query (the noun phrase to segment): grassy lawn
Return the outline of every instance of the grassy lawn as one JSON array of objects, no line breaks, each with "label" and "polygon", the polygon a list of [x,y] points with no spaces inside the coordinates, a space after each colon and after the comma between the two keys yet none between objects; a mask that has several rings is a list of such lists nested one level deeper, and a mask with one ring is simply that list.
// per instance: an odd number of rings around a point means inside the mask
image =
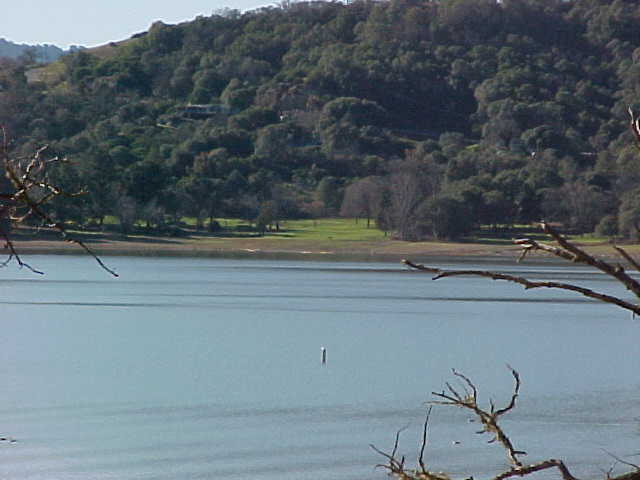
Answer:
[{"label": "grassy lawn", "polygon": [[[241,219],[219,218],[215,220],[224,228],[217,232],[195,229],[195,218],[181,218],[182,235],[158,234],[141,228],[134,233],[123,235],[119,232],[116,218],[105,218],[106,231],[76,231],[70,225],[70,233],[77,238],[87,241],[101,253],[109,252],[150,255],[159,254],[203,254],[219,252],[318,254],[332,254],[352,256],[382,256],[395,259],[445,255],[452,256],[517,256],[521,249],[512,243],[512,239],[526,237],[545,242],[549,240],[543,233],[529,226],[498,232],[485,228],[474,235],[458,241],[431,241],[409,242],[392,239],[376,228],[373,222],[368,229],[365,220],[330,218],[298,220],[287,220],[280,223],[280,231],[267,232],[262,236],[257,233],[252,225]],[[74,247],[59,241],[59,234],[44,230],[23,229],[16,237],[17,242],[28,242],[32,250],[68,250]],[[587,235],[570,235],[570,239],[597,255],[617,256],[608,239]],[[640,255],[640,245],[628,245],[623,246],[631,255]]]},{"label": "grassy lawn", "polygon": [[[386,238],[384,232],[377,229],[373,220],[368,229],[364,218],[359,220],[342,218],[321,218],[323,219],[285,220],[279,223],[280,231],[273,230],[266,232],[263,238],[276,239],[294,239],[316,241],[320,240],[353,241],[380,241]],[[227,233],[240,232],[246,232],[246,236],[256,237],[256,233],[249,231],[255,226],[243,220],[231,218],[215,218],[224,230],[215,236],[224,237]],[[195,228],[196,223],[195,218],[184,217],[180,220],[190,228]]]},{"label": "grassy lawn", "polygon": [[[212,234],[206,230],[196,231],[196,219],[192,217],[184,217],[179,220],[191,236],[218,237],[232,237],[237,238],[246,237],[272,239],[294,239],[316,241],[320,240],[353,241],[380,241],[386,239],[384,232],[377,229],[374,221],[372,220],[368,229],[366,220],[361,219],[333,218],[294,220],[284,220],[279,223],[280,231],[271,230],[260,236],[255,230],[255,226],[242,219],[228,218],[215,218],[223,230]],[[118,221],[115,217],[107,216],[103,222],[106,227],[117,230]],[[137,228],[144,228],[144,222],[138,221]]]},{"label": "grassy lawn", "polygon": [[[196,230],[196,219],[192,217],[183,217],[179,220],[189,236],[194,238],[201,237],[205,238],[232,239],[250,238],[254,240],[264,240],[277,241],[296,240],[314,242],[392,242],[392,240],[376,227],[372,220],[368,229],[366,219],[340,218],[329,218],[294,220],[284,220],[279,223],[280,231],[273,229],[260,236],[255,230],[255,225],[245,220],[234,218],[215,218],[222,228],[220,232],[210,233],[206,230]],[[429,243],[445,243],[478,244],[497,247],[513,245],[513,238],[529,238],[544,242],[549,240],[548,236],[534,226],[528,225],[517,225],[496,231],[484,226],[469,236],[454,242],[433,241],[413,242],[418,244]],[[592,234],[566,235],[571,240],[584,246],[610,246],[610,239],[596,236]],[[106,216],[103,224],[114,233],[118,230],[118,221],[115,217]],[[139,221],[136,226],[141,229],[137,234],[133,233],[129,237],[144,236],[164,236],[144,231],[144,222]],[[99,232],[84,232],[85,235],[102,234]]]},{"label": "grassy lawn", "polygon": [[[229,250],[233,249],[253,251],[291,251],[308,252],[312,251],[322,253],[335,252],[370,252],[372,248],[378,248],[382,246],[395,243],[387,238],[383,232],[377,229],[373,223],[367,229],[366,220],[359,220],[339,218],[326,218],[314,220],[288,220],[280,222],[280,231],[271,230],[260,236],[256,231],[249,230],[250,224],[236,219],[217,218],[224,231],[214,233],[202,232],[193,232],[188,241],[194,248],[205,247]],[[192,225],[189,220],[185,224]]]},{"label": "grassy lawn", "polygon": [[366,220],[360,220],[356,223],[355,219],[333,218],[325,218],[314,220],[290,220],[285,222],[281,222],[281,232],[270,232],[266,234],[267,237],[284,239],[289,238],[295,238],[300,240],[319,241],[331,240],[338,241],[381,241],[385,239],[384,233],[376,228],[373,221],[368,229],[366,226]]}]

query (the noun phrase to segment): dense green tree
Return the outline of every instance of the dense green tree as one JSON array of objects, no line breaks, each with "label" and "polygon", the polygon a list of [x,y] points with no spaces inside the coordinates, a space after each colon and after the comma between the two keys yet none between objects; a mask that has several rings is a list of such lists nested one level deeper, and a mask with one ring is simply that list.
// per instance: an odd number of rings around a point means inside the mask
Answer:
[{"label": "dense green tree", "polygon": [[273,209],[273,203],[270,201],[265,201],[261,203],[258,216],[255,221],[256,227],[263,236],[270,227],[274,221]]},{"label": "dense green tree", "polygon": [[[545,198],[543,204],[543,211],[545,219],[559,221],[568,227],[583,232],[593,232],[596,226],[604,216],[611,213],[615,205],[612,197],[596,187],[590,186],[578,180],[571,182],[567,182],[561,187],[554,189],[548,189],[545,193]],[[631,230],[620,229],[626,232]]]},{"label": "dense green tree", "polygon": [[274,110],[260,107],[251,107],[228,119],[229,128],[234,129],[240,129],[248,131],[254,131],[258,129],[278,122],[278,116]]},{"label": "dense green tree", "polygon": [[145,160],[137,162],[125,169],[123,173],[123,185],[127,196],[135,200],[141,205],[145,205],[153,199],[158,197],[165,184],[166,178],[162,170],[161,166],[154,162]]},{"label": "dense green tree", "polygon": [[[378,224],[404,238],[420,238],[416,211],[427,199],[440,198],[443,211],[462,205],[472,224],[506,225],[549,217],[579,231],[592,229],[607,217],[625,225],[622,235],[631,235],[628,194],[640,186],[638,155],[631,147],[625,120],[628,106],[640,108],[640,38],[635,33],[640,6],[632,1],[550,0],[441,0],[437,1],[393,0],[386,2],[288,2],[251,12],[222,11],[173,26],[155,22],[148,31],[124,42],[67,54],[56,65],[35,69],[23,61],[0,60],[0,121],[19,142],[15,151],[29,151],[48,143],[52,152],[69,155],[77,172],[64,181],[89,187],[82,209],[67,215],[82,223],[101,220],[122,206],[135,221],[162,210],[175,218],[186,212],[204,219],[215,211],[256,217],[260,203],[273,200],[273,186],[282,183],[298,205],[322,205],[314,195],[332,183],[340,189],[374,174],[391,186],[405,173],[420,179],[416,202],[398,217],[399,200],[391,187],[386,190]],[[194,191],[222,193],[224,202],[194,203]],[[578,217],[557,206],[559,197],[584,210]],[[340,203],[328,197],[329,210],[337,213]],[[398,171],[397,159],[410,160]]]},{"label": "dense green tree", "polygon": [[316,194],[319,201],[323,203],[328,214],[335,215],[339,210],[342,200],[343,191],[339,181],[335,178],[330,176],[326,176],[319,182],[316,190]]},{"label": "dense green tree", "polygon": [[628,192],[623,196],[618,216],[618,232],[625,237],[630,238],[636,241],[640,241],[640,188],[637,188]]},{"label": "dense green tree", "polygon": [[204,218],[208,217],[210,225],[216,216],[220,214],[223,198],[223,182],[218,179],[214,179],[196,175],[190,175],[181,179],[178,185],[186,201],[184,212],[196,218],[197,229],[204,229]]},{"label": "dense green tree", "polygon": [[86,191],[87,217],[97,222],[102,227],[106,215],[114,213],[115,187],[116,183],[120,180],[118,175],[117,162],[113,156],[96,149],[79,156],[78,165],[80,178]]},{"label": "dense green tree", "polygon": [[417,220],[417,224],[420,234],[435,239],[457,239],[471,231],[474,226],[468,207],[461,201],[457,199],[445,196],[436,196],[427,199],[420,205],[416,213]]},{"label": "dense green tree", "polygon": [[233,78],[227,85],[225,89],[220,93],[220,98],[231,111],[241,111],[251,107],[255,94],[255,89],[252,87],[242,82],[237,78]]}]

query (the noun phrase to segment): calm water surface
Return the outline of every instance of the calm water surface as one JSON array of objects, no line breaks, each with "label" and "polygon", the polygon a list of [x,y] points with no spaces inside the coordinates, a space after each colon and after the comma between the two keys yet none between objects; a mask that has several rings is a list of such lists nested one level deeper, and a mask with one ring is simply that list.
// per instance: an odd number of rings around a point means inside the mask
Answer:
[{"label": "calm water surface", "polygon": [[[498,404],[508,401],[512,380],[504,364],[511,364],[523,377],[520,404],[503,422],[517,448],[529,451],[528,462],[561,456],[580,474],[599,476],[614,463],[603,448],[637,464],[640,441],[639,320],[618,309],[558,291],[525,291],[517,286],[474,278],[444,279],[433,283],[427,275],[407,271],[395,264],[204,259],[108,258],[108,263],[119,271],[121,279],[110,278],[86,257],[33,256],[28,259],[47,273],[43,277],[13,268],[0,269],[0,434],[16,438],[16,443],[0,442],[0,479],[312,479],[345,480],[386,478],[374,465],[382,460],[368,444],[391,450],[395,431],[408,425],[399,449],[413,460],[430,391],[441,390],[453,366],[475,380],[485,401],[490,393]],[[463,411],[438,407],[432,414],[427,464],[460,475],[488,476],[505,468],[504,452],[473,432],[478,428]],[[549,266],[482,265],[542,279],[561,279],[624,295],[612,281],[584,269]],[[328,363],[320,365],[320,346],[327,347]]]}]

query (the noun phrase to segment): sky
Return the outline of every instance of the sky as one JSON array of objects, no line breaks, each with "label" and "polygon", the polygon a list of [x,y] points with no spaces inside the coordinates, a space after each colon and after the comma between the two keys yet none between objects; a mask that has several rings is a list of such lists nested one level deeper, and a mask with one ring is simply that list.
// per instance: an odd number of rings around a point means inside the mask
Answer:
[{"label": "sky", "polygon": [[176,23],[187,20],[191,20],[200,15],[210,16],[214,11],[226,7],[243,11],[274,3],[268,0],[5,0],[0,17],[0,37],[16,43],[33,45],[38,44],[52,44],[65,49],[72,45],[91,47],[129,38],[132,34],[148,30],[151,24],[158,20],[168,23]]}]

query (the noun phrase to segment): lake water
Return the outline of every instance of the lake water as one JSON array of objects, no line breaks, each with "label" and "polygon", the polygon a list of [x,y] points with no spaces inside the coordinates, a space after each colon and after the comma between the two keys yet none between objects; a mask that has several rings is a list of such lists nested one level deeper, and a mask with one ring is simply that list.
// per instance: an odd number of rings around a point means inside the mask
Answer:
[{"label": "lake water", "polygon": [[[508,402],[512,385],[507,363],[519,371],[523,381],[518,407],[504,417],[504,424],[517,448],[528,451],[527,462],[563,457],[577,475],[599,477],[615,462],[603,449],[637,464],[640,447],[640,320],[617,308],[558,291],[525,291],[518,286],[476,278],[431,280],[428,275],[407,271],[398,264],[313,262],[222,259],[107,257],[106,261],[122,275],[112,279],[86,257],[29,256],[28,261],[47,272],[43,277],[12,267],[0,269],[0,434],[17,440],[0,442],[0,479],[8,479],[304,479],[350,480],[386,478],[384,471],[373,467],[384,460],[368,444],[391,451],[396,430],[406,426],[399,449],[413,465],[429,392],[441,390],[454,367],[475,380],[484,402],[491,395],[499,405]],[[426,461],[431,467],[458,475],[488,476],[506,468],[504,452],[481,435],[467,413],[448,407],[436,407],[432,413]],[[585,269],[538,265],[485,265],[481,267],[499,269],[542,279],[562,279],[625,296],[611,280]],[[327,365],[320,365],[320,347],[327,348]]]}]

